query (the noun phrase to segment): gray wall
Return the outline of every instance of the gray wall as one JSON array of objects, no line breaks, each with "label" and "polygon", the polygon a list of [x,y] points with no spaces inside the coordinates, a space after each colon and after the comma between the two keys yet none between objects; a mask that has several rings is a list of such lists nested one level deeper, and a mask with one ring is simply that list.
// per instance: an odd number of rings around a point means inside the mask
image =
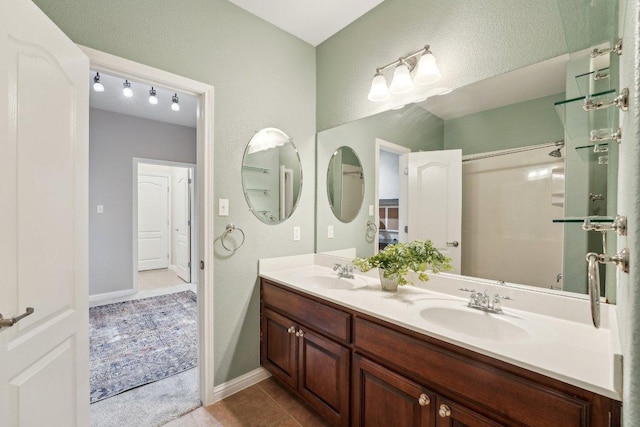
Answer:
[{"label": "gray wall", "polygon": [[617,291],[618,320],[621,331],[622,345],[624,360],[623,385],[623,421],[625,426],[640,426],[640,143],[640,0],[627,0],[621,2],[621,22],[619,27],[625,43],[621,60],[621,76],[620,87],[628,87],[630,91],[630,100],[629,111],[621,114],[621,122],[623,137],[620,147],[618,185],[618,213],[628,216],[628,237],[618,239],[618,248],[628,247],[630,251],[630,274],[621,274]]},{"label": "gray wall", "polygon": [[[173,1],[139,0],[135,1],[35,0],[37,4],[74,42],[215,86],[214,115],[214,197],[230,199],[230,217],[220,218],[216,216],[214,234],[220,236],[229,221],[243,228],[247,236],[246,244],[231,257],[216,244],[214,299],[215,384],[221,384],[259,367],[259,300],[257,268],[259,258],[314,252],[314,186],[315,108],[315,48],[224,0],[195,0]],[[299,150],[303,165],[303,186],[300,204],[290,219],[277,226],[262,224],[249,210],[241,188],[241,161],[245,146],[256,131],[265,127],[279,127],[291,137]],[[293,225],[301,226],[301,241],[292,242]]]},{"label": "gray wall", "polygon": [[[92,108],[90,112],[89,161],[89,293],[92,295],[133,289],[133,208],[132,204],[133,192],[133,157],[189,163],[196,163],[196,129],[144,119]],[[104,214],[97,214],[95,207],[99,204],[104,205]]]}]

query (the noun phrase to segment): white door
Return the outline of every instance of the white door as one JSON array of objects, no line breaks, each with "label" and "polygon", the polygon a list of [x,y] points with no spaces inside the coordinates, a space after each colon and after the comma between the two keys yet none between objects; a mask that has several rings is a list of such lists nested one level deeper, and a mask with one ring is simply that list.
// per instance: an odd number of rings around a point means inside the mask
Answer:
[{"label": "white door", "polygon": [[402,183],[399,202],[400,230],[402,241],[431,240],[436,248],[450,259],[455,273],[460,273],[461,257],[462,179],[462,150],[445,150],[440,151],[410,153],[400,156],[400,178]]},{"label": "white door", "polygon": [[88,257],[88,140],[89,60],[30,0],[2,0],[0,4],[0,222],[4,226],[0,244],[0,312],[6,319],[24,313],[27,307],[34,307],[34,313],[10,327],[0,329],[0,425],[9,427],[72,426],[89,426]]},{"label": "white door", "polygon": [[138,271],[168,268],[169,264],[169,238],[168,231],[169,225],[168,204],[169,176],[146,175],[138,174]]},{"label": "white door", "polygon": [[173,230],[172,241],[175,248],[174,258],[174,263],[178,276],[186,282],[191,282],[191,276],[190,266],[191,260],[191,241],[190,237],[191,233],[190,184],[189,169],[185,168],[174,168],[174,178],[175,182],[173,194],[174,199],[175,213],[173,217]]}]

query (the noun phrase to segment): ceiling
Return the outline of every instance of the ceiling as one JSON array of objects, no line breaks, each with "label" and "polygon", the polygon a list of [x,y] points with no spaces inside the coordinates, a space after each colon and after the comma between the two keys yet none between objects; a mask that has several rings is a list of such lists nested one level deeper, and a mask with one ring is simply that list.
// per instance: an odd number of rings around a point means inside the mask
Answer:
[{"label": "ceiling", "polygon": [[318,45],[351,23],[382,2],[383,0],[241,0],[230,0],[231,2],[264,20],[301,39],[314,46]]},{"label": "ceiling", "polygon": [[[175,92],[159,87],[154,87],[157,93],[158,105],[153,105],[148,102],[151,87],[147,84],[129,80],[134,94],[131,98],[125,97],[122,92],[124,79],[100,72],[100,80],[105,88],[105,92],[97,92],[90,88],[90,107],[142,118],[194,128],[196,127],[197,97],[178,92],[180,111],[176,112],[171,110],[171,99]],[[90,71],[90,84],[93,85],[93,79],[96,74],[95,70]]]}]

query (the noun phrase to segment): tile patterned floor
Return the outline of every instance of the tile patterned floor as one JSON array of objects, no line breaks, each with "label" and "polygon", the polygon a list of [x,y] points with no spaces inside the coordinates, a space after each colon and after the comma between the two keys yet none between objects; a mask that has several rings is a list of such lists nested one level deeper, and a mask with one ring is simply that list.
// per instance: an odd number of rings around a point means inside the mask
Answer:
[{"label": "tile patterned floor", "polygon": [[331,426],[291,392],[271,377],[259,383],[205,408],[200,408],[164,426],[166,427],[306,427],[323,427]]},{"label": "tile patterned floor", "polygon": [[174,286],[176,285],[186,283],[172,269],[166,269],[150,270],[138,272],[138,287],[139,291],[152,289],[156,289]]}]

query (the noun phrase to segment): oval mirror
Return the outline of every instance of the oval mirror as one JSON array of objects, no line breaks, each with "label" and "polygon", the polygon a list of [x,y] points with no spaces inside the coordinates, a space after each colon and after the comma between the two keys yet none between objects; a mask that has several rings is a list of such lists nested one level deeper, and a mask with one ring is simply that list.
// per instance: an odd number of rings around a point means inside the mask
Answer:
[{"label": "oval mirror", "polygon": [[269,224],[279,224],[291,216],[297,205],[301,193],[302,181],[302,171],[300,158],[291,138],[282,130],[275,128],[264,128],[256,133],[249,142],[244,153],[242,165],[242,181],[244,194],[251,211],[263,222]]},{"label": "oval mirror", "polygon": [[330,160],[327,173],[327,189],[329,202],[334,215],[341,221],[347,223],[353,221],[360,211],[364,196],[364,182],[363,169],[360,160],[355,152],[352,148],[345,146],[341,146],[335,151]]}]

